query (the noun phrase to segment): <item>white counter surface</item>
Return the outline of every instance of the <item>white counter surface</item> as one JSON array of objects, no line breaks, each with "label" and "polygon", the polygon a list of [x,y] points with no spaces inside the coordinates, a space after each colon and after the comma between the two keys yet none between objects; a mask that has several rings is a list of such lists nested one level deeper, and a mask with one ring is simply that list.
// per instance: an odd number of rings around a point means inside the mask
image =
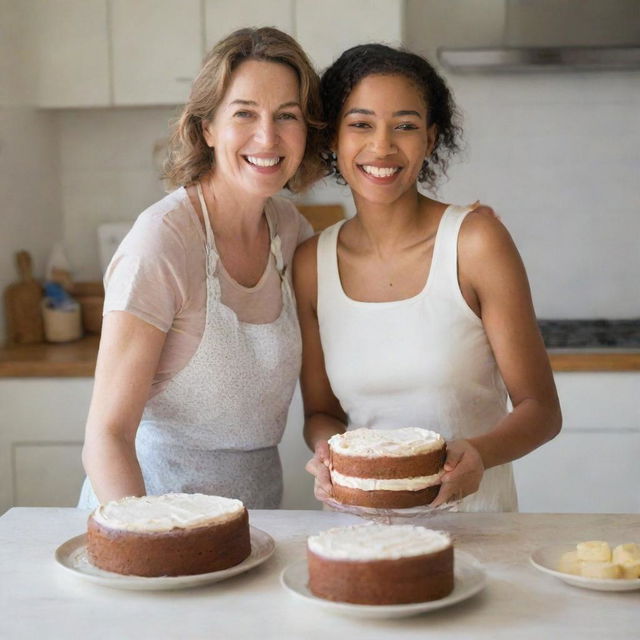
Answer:
[{"label": "white counter surface", "polygon": [[306,536],[328,527],[362,522],[353,516],[319,511],[251,511],[250,522],[268,533],[276,540],[276,553],[266,563],[242,575],[206,587],[167,592],[120,591],[94,585],[64,571],[53,558],[56,546],[85,531],[87,513],[76,509],[14,508],[0,518],[0,638],[177,639],[205,638],[218,639],[339,639],[466,638],[472,639],[569,638],[625,639],[640,638],[640,592],[597,592],[576,588],[535,570],[527,561],[531,551],[543,545],[601,538],[614,542],[640,541],[640,514],[443,514],[420,523],[452,533],[457,548],[469,552],[480,561],[489,575],[486,589],[466,602],[410,618],[383,620],[360,620],[336,615],[295,598],[281,587],[278,577],[285,566],[304,557]]}]

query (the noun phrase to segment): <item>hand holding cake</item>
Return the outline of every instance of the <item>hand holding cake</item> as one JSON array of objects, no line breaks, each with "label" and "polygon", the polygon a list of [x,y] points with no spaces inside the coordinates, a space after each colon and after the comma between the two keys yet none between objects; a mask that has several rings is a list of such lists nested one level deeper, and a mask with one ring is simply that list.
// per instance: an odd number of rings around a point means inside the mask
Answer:
[{"label": "hand holding cake", "polygon": [[447,443],[447,454],[443,469],[444,473],[441,477],[441,486],[438,494],[431,504],[432,507],[437,507],[445,503],[461,499],[476,492],[479,487],[484,471],[484,465],[478,450],[467,440],[462,439],[453,441]]},{"label": "hand holding cake", "polygon": [[332,498],[332,489],[330,473],[330,455],[328,441],[321,440],[316,444],[314,457],[307,462],[305,469],[315,477],[314,488],[314,494],[317,499],[323,502]]}]

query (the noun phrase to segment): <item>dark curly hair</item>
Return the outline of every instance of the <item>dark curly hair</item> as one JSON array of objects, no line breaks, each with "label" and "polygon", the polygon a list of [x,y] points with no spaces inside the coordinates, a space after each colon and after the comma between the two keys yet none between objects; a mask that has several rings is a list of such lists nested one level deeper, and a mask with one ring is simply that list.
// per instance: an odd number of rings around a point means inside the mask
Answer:
[{"label": "dark curly hair", "polygon": [[321,154],[327,170],[327,175],[335,175],[338,182],[345,183],[337,167],[335,155],[330,148],[337,132],[340,112],[346,100],[356,85],[366,77],[372,75],[402,75],[411,81],[422,92],[427,108],[427,122],[429,126],[436,125],[437,134],[433,150],[423,164],[417,180],[433,190],[441,177],[445,176],[450,157],[460,150],[461,129],[460,116],[451,93],[444,80],[427,60],[417,54],[380,44],[366,44],[353,47],[345,51],[322,75],[320,84],[326,127],[323,132],[323,146]]}]

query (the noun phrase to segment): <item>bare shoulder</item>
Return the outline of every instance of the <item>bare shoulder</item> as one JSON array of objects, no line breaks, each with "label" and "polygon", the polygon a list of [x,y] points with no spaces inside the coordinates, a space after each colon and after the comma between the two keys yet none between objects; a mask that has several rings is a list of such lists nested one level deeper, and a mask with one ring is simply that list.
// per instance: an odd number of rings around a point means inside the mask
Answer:
[{"label": "bare shoulder", "polygon": [[461,226],[458,241],[460,260],[491,260],[492,256],[497,259],[502,255],[517,254],[517,249],[509,232],[500,219],[495,216],[492,209],[485,206],[474,210],[466,216]]},{"label": "bare shoulder", "polygon": [[513,296],[515,290],[528,291],[528,281],[524,265],[513,240],[504,224],[494,215],[485,211],[473,211],[467,215],[461,227],[458,239],[458,262],[460,283],[471,287],[480,300],[489,292],[510,292]]}]

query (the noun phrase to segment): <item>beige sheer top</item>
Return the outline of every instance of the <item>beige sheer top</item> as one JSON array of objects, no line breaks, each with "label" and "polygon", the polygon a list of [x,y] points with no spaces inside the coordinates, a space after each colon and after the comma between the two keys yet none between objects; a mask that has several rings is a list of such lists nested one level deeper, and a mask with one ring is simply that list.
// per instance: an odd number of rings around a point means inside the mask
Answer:
[{"label": "beige sheer top", "polygon": [[[151,206],[140,215],[112,258],[105,275],[105,294],[104,315],[112,311],[127,311],[165,332],[167,336],[149,396],[153,397],[163,389],[171,378],[184,367],[195,353],[204,331],[206,302],[205,236],[203,226],[185,188],[179,188]],[[282,308],[281,282],[271,255],[265,271],[255,287],[244,287],[231,278],[219,260],[217,274],[221,288],[221,302],[233,310],[240,321],[253,324],[265,324],[276,320]],[[314,234],[311,226],[286,198],[272,197],[266,203],[281,239],[284,264],[290,266],[296,246]],[[291,277],[290,267],[286,272]]]}]

